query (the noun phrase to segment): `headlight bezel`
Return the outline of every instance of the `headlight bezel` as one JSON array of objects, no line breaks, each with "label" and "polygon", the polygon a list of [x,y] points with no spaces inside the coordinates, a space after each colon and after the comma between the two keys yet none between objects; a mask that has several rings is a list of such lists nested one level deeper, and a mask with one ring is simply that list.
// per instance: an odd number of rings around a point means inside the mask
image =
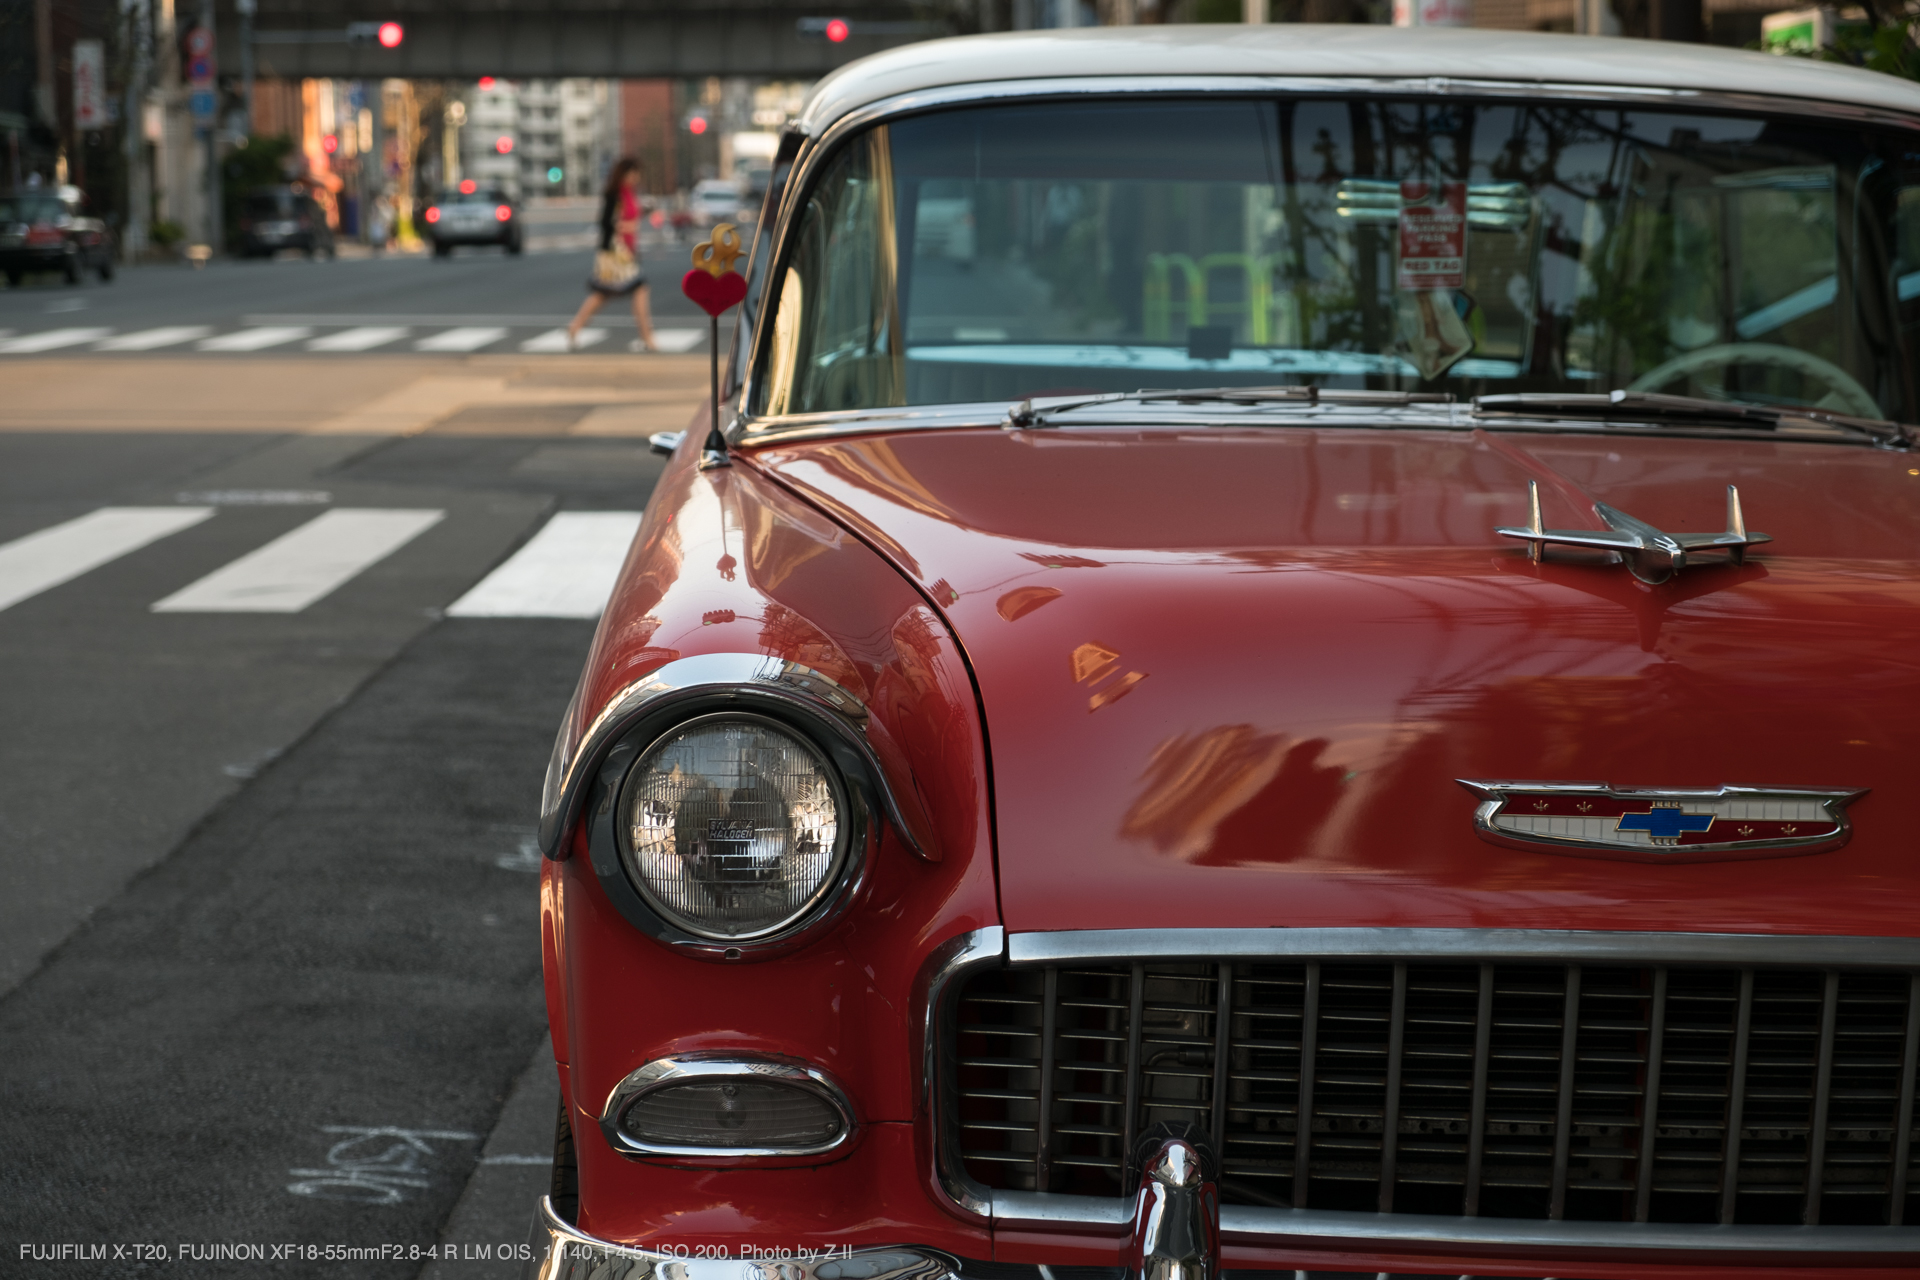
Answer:
[{"label": "headlight bezel", "polygon": [[[777,940],[807,922],[836,889],[853,843],[851,832],[841,816],[851,811],[847,786],[829,758],[811,736],[778,719],[756,711],[730,709],[705,712],[679,721],[638,751],[615,797],[616,848],[630,882],[653,913],[683,933],[723,948],[754,947]],[[829,787],[835,808],[835,837],[827,873],[799,908],[777,923],[740,935],[728,936],[701,930],[679,916],[662,898],[637,865],[640,854],[634,846],[630,816],[635,801],[634,790],[644,779],[644,766],[649,756],[681,735],[701,727],[727,724],[745,725],[785,734],[813,757]]]},{"label": "headlight bezel", "polygon": [[[752,689],[725,689],[674,699],[626,727],[598,765],[586,806],[588,854],[594,874],[611,905],[636,928],[681,955],[718,962],[757,961],[785,955],[811,942],[835,923],[861,895],[879,838],[877,787],[871,768],[850,724],[779,696],[755,697]],[[837,835],[837,867],[803,912],[775,931],[745,939],[724,940],[695,933],[656,908],[642,891],[628,865],[632,853],[625,815],[627,784],[642,759],[656,745],[693,722],[718,718],[766,721],[811,745],[838,783],[837,799],[844,799]]]}]

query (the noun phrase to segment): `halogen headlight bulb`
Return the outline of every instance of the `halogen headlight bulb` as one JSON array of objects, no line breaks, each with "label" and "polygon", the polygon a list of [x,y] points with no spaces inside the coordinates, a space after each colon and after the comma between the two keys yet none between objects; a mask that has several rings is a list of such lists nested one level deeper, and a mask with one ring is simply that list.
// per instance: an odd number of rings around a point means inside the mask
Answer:
[{"label": "halogen headlight bulb", "polygon": [[647,902],[673,924],[700,937],[726,941],[748,940],[776,933],[805,916],[833,886],[844,860],[843,793],[838,777],[820,752],[799,735],[771,720],[725,714],[692,721],[666,735],[647,750],[630,773],[621,800],[628,837],[621,848],[629,874]]}]

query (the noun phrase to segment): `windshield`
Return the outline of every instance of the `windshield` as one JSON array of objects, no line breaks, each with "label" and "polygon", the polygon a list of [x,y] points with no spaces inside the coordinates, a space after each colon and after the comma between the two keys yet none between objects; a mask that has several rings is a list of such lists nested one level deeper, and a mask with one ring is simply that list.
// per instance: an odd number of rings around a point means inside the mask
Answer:
[{"label": "windshield", "polygon": [[1162,388],[1296,383],[1335,388],[1483,393],[1643,390],[1914,419],[1915,326],[1920,324],[1920,135],[1854,123],[1564,102],[1357,98],[1085,101],[957,109],[880,125],[843,146],[811,190],[785,267],[754,412],[780,414]]},{"label": "windshield", "polygon": [[441,192],[435,202],[442,205],[483,205],[490,206],[508,203],[506,196],[497,190],[478,190],[470,192],[446,191]]},{"label": "windshield", "polygon": [[49,196],[0,197],[0,222],[54,222],[67,212],[58,198]]}]

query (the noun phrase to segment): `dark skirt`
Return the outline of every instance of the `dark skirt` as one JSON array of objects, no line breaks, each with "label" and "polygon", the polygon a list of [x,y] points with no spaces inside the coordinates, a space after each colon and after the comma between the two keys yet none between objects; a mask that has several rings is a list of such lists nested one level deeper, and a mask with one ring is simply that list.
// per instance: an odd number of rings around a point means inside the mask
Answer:
[{"label": "dark skirt", "polygon": [[595,282],[590,278],[588,283],[589,291],[608,297],[621,297],[628,296],[647,283],[645,272],[637,274],[629,284],[619,288],[612,288]]}]

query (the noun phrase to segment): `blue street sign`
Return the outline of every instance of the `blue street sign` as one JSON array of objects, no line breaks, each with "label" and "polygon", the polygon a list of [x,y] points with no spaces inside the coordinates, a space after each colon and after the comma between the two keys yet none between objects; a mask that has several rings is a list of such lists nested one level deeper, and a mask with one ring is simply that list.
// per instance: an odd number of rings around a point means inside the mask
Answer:
[{"label": "blue street sign", "polygon": [[214,120],[216,113],[215,93],[210,89],[196,89],[189,94],[190,112],[196,123],[209,123]]}]

